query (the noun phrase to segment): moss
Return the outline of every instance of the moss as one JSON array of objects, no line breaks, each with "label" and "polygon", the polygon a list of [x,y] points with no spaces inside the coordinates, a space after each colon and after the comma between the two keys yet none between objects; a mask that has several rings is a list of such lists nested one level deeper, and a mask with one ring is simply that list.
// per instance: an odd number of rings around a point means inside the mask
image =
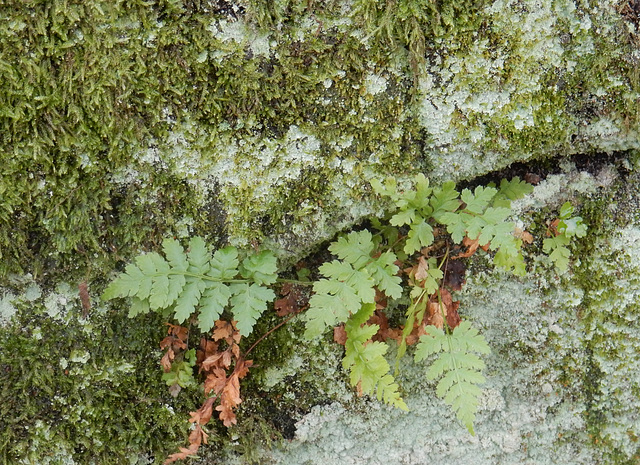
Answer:
[{"label": "moss", "polygon": [[[108,5],[70,1],[62,7],[33,3],[4,4],[0,15],[8,19],[0,33],[4,44],[2,62],[7,64],[7,82],[0,97],[9,104],[0,115],[3,153],[12,154],[2,170],[0,219],[15,226],[11,236],[0,236],[2,271],[51,272],[52,267],[68,268],[97,253],[105,260],[99,267],[111,268],[108,255],[115,248],[125,258],[167,234],[182,234],[189,228],[243,244],[288,232],[281,218],[299,219],[304,231],[318,230],[305,241],[318,241],[371,212],[371,208],[353,210],[341,200],[359,201],[371,176],[392,174],[401,178],[415,169],[432,170],[435,177],[466,177],[510,163],[515,158],[543,157],[558,150],[571,150],[567,143],[576,128],[567,111],[582,120],[586,110],[576,89],[596,95],[601,87],[615,103],[611,122],[634,121],[634,87],[619,39],[627,39],[610,12],[600,21],[611,37],[597,31],[587,13],[574,7],[556,11],[544,2],[534,13],[552,32],[539,34],[516,4],[498,12],[485,2],[434,2],[425,10],[412,0],[403,0],[391,11],[376,2],[361,0],[346,19],[343,2],[310,2],[178,3],[113,2]],[[261,161],[263,141],[288,144],[286,136],[294,126],[321,144],[308,163],[323,183],[311,183],[308,167],[266,166],[246,173],[245,183],[231,185],[221,165],[240,167]],[[424,114],[425,97],[437,103],[445,134],[457,134],[448,143]],[[194,158],[187,173],[176,154],[175,134],[182,135]],[[304,223],[311,204],[316,217],[341,217],[337,225]],[[213,206],[226,221],[212,223],[201,213]],[[265,169],[288,182],[270,184],[260,179]],[[372,79],[385,82],[383,91],[368,91]],[[301,247],[290,237],[279,246],[284,250]],[[564,32],[573,39],[560,47],[555,38]],[[476,153],[465,163],[457,161],[460,151]],[[434,78],[432,89],[422,88],[424,79]]]},{"label": "moss", "polygon": [[102,309],[86,321],[81,318],[79,306],[65,293],[55,293],[39,299],[17,303],[18,312],[12,325],[2,330],[0,341],[3,356],[0,362],[1,391],[0,414],[0,461],[5,464],[26,463],[59,463],[63,460],[71,460],[75,463],[119,464],[124,463],[144,463],[145,455],[151,463],[159,463],[184,440],[186,429],[185,419],[173,412],[193,409],[198,393],[185,391],[178,399],[170,398],[157,365],[157,344],[161,335],[161,322],[155,317],[150,316],[134,324],[124,314]]},{"label": "moss", "polygon": [[629,357],[629,351],[637,351],[639,342],[636,322],[639,308],[628,300],[635,298],[623,296],[637,285],[632,269],[638,265],[628,261],[626,250],[602,245],[623,233],[628,217],[622,212],[625,203],[634,204],[633,199],[637,194],[633,193],[617,206],[616,213],[609,207],[625,188],[630,179],[623,179],[616,187],[591,200],[587,200],[581,207],[580,214],[589,226],[588,236],[579,241],[574,254],[582,260],[572,281],[584,290],[584,298],[581,305],[580,324],[586,333],[583,342],[587,357],[584,361],[580,396],[586,406],[584,416],[588,433],[595,447],[601,451],[606,460],[612,463],[634,463],[638,458],[640,450],[631,439],[636,432],[631,428],[621,433],[619,429],[624,427],[624,418],[633,407],[628,405],[626,390],[638,390],[637,383],[633,381],[633,373],[637,372],[637,361]]}]

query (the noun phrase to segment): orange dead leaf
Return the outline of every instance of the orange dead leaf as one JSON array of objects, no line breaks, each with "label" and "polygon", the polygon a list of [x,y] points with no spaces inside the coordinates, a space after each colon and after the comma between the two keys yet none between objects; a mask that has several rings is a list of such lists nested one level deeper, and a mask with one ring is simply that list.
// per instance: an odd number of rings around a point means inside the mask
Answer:
[{"label": "orange dead leaf", "polygon": [[232,374],[225,385],[220,396],[220,403],[215,409],[220,412],[219,417],[221,421],[223,421],[224,426],[229,427],[237,423],[236,416],[233,409],[242,402],[239,390],[239,378],[237,374]]},{"label": "orange dead leaf", "polygon": [[376,288],[374,300],[376,304],[376,310],[381,310],[387,307],[387,296],[383,292]]},{"label": "orange dead leaf", "polygon": [[252,360],[245,360],[241,359],[237,360],[236,365],[234,371],[237,375],[239,379],[240,379],[244,378],[249,372],[249,368],[254,365],[253,364]]},{"label": "orange dead leaf", "polygon": [[175,353],[171,347],[169,347],[167,351],[164,355],[161,360],[161,365],[165,373],[169,372],[171,369],[171,364],[175,357]]},{"label": "orange dead leaf", "polygon": [[230,347],[231,352],[237,360],[238,359],[240,358],[240,349],[239,345],[234,343]]},{"label": "orange dead leaf", "polygon": [[201,365],[204,360],[218,352],[218,348],[219,344],[218,343],[203,337],[200,342],[200,347],[197,352],[197,364]]},{"label": "orange dead leaf", "polygon": [[207,434],[204,432],[199,424],[196,424],[196,426],[189,436],[189,443],[190,443],[188,448],[181,447],[180,452],[172,454],[165,460],[164,465],[170,464],[179,460],[183,460],[189,457],[194,456],[202,443],[203,442],[207,445]]},{"label": "orange dead leaf", "polygon": [[372,337],[372,341],[379,341],[381,342],[385,340],[384,334],[389,328],[389,324],[388,319],[385,313],[377,309],[374,314],[370,318],[367,323],[370,325],[374,324],[379,326],[378,332]]},{"label": "orange dead leaf", "polygon": [[418,263],[416,267],[414,267],[414,277],[416,281],[423,281],[428,278],[428,263],[425,257],[421,255],[418,260]]},{"label": "orange dead leaf", "polygon": [[215,368],[208,373],[205,379],[204,384],[204,391],[207,396],[212,390],[216,394],[220,394],[223,390],[227,382],[227,378],[225,369],[220,368]]},{"label": "orange dead leaf", "polygon": [[215,323],[215,328],[213,332],[213,336],[212,337],[214,341],[218,341],[224,339],[232,338],[234,331],[233,325],[229,322],[224,320],[217,320]]},{"label": "orange dead leaf", "polygon": [[528,244],[530,244],[533,242],[534,238],[529,232],[520,228],[515,228],[514,235],[515,237],[520,239],[524,242]]},{"label": "orange dead leaf", "polygon": [[444,327],[444,323],[446,319],[448,327],[452,329],[459,325],[461,320],[458,314],[459,301],[454,301],[449,291],[445,289],[440,289],[440,298],[437,293],[430,297],[427,307],[428,315],[427,319],[429,323],[441,329]]},{"label": "orange dead leaf", "polygon": [[290,283],[285,283],[282,287],[280,292],[283,297],[274,302],[274,307],[277,311],[277,315],[281,317],[298,313],[307,307],[309,298],[304,292],[304,287]]},{"label": "orange dead leaf", "polygon": [[346,342],[347,338],[347,336],[344,324],[334,327],[334,334],[333,336],[334,342],[344,346]]},{"label": "orange dead leaf", "polygon": [[188,422],[195,423],[201,425],[207,424],[212,415],[213,411],[213,405],[216,399],[215,397],[209,397],[203,404],[196,412],[190,412],[191,417]]},{"label": "orange dead leaf", "polygon": [[459,254],[451,258],[451,260],[454,260],[462,258],[467,258],[473,255],[477,250],[479,246],[479,239],[472,240],[467,236],[465,236],[462,242],[463,246],[467,247],[467,251]]},{"label": "orange dead leaf", "polygon": [[560,234],[557,229],[559,225],[561,219],[557,218],[555,220],[551,222],[549,226],[547,232],[548,237],[552,235],[556,236]]},{"label": "orange dead leaf", "polygon": [[437,300],[430,300],[427,305],[428,317],[430,324],[435,326],[441,330],[444,326],[444,315],[442,314],[446,312],[446,307],[442,304]]},{"label": "orange dead leaf", "polygon": [[222,362],[223,352],[220,352],[213,354],[208,357],[201,362],[200,371],[209,371],[216,368],[222,368]]},{"label": "orange dead leaf", "polygon": [[83,317],[87,317],[88,313],[91,309],[91,303],[90,296],[88,290],[88,285],[86,281],[82,281],[78,286],[80,301],[81,299]]}]

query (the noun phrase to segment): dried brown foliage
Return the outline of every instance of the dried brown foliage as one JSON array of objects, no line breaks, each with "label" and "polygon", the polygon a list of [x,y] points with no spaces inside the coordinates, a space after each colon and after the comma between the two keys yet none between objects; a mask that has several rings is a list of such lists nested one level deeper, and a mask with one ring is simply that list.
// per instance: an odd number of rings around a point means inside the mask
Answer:
[{"label": "dried brown foliage", "polygon": [[[239,346],[241,336],[234,322],[217,320],[210,339],[202,337],[197,354],[197,363],[199,370],[204,376],[204,389],[205,395],[209,396],[198,410],[190,413],[191,417],[189,421],[194,424],[195,428],[189,436],[189,446],[169,456],[164,465],[195,455],[202,442],[207,444],[207,435],[202,427],[212,419],[214,411],[218,412],[218,417],[227,428],[237,423],[235,410],[242,401],[240,394],[240,380],[248,374],[253,361],[244,359]],[[167,362],[170,370],[170,359],[167,355],[176,348],[186,348],[186,337],[179,327],[170,324],[169,334],[160,345],[164,348],[169,348],[162,361]]]}]

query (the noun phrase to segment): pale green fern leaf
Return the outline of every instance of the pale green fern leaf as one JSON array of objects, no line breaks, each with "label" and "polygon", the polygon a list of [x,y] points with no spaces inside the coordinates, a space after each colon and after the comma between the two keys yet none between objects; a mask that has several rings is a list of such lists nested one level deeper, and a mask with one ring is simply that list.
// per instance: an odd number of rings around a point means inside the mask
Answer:
[{"label": "pale green fern leaf", "polygon": [[372,238],[372,234],[367,230],[356,232],[352,232],[345,236],[339,238],[329,246],[329,250],[336,255],[342,260],[352,265],[355,269],[359,269],[365,266],[371,259],[371,253],[375,247]]},{"label": "pale green fern leaf", "polygon": [[411,224],[411,225],[405,245],[404,252],[409,255],[418,250],[424,247],[427,247],[433,243],[434,239],[433,230],[432,226],[425,221],[425,219],[421,219]]},{"label": "pale green fern leaf", "polygon": [[383,401],[388,404],[396,407],[407,412],[409,410],[406,404],[402,398],[399,391],[399,386],[391,374],[387,374],[379,379],[376,391],[377,391],[377,399]]},{"label": "pale green fern leaf", "polygon": [[429,186],[429,179],[425,177],[423,173],[418,173],[414,179],[416,195],[416,200],[420,202],[423,205],[427,205],[432,192],[432,190]]},{"label": "pale green fern leaf", "polygon": [[486,354],[491,351],[485,340],[469,322],[464,321],[449,334],[434,326],[428,326],[425,330],[427,334],[421,337],[415,353],[415,360],[419,362],[428,358],[433,355],[438,356],[427,371],[427,379],[434,380],[440,378],[437,385],[436,394],[451,406],[460,421],[466,426],[470,433],[474,435],[473,424],[478,406],[478,401],[481,391],[477,385],[483,383],[485,379],[481,372],[486,365],[475,353]]},{"label": "pale green fern leaf", "polygon": [[166,297],[164,304],[164,308],[171,306],[178,298],[186,283],[185,274],[189,266],[188,260],[183,248],[177,240],[168,238],[163,241],[163,250],[167,260],[171,268],[171,272],[168,276],[168,285]]},{"label": "pale green fern leaf", "polygon": [[152,288],[156,270],[154,262],[150,256],[159,254],[153,253],[151,254],[147,254],[141,255],[136,258],[136,264],[142,273],[143,276],[139,283],[139,287],[135,295],[142,299],[146,299],[150,296]]},{"label": "pale green fern leaf", "polygon": [[[340,320],[346,320],[349,314],[347,308],[336,296],[328,294],[314,294],[309,301],[309,308],[304,315],[306,322],[306,329],[304,335],[306,339],[312,339],[321,335],[327,327],[335,325]],[[360,299],[355,299],[356,306]]]},{"label": "pale green fern leaf", "polygon": [[145,276],[137,266],[133,264],[128,264],[125,268],[125,272],[121,274],[108,285],[101,297],[104,300],[109,300],[118,297],[135,297],[137,294],[140,287],[140,283],[145,279]]},{"label": "pale green fern leaf", "polygon": [[571,254],[570,250],[566,247],[570,242],[570,238],[563,234],[560,235],[544,239],[543,244],[543,248],[544,252],[549,253],[549,256],[559,270],[563,271],[568,268],[569,260]]},{"label": "pale green fern leaf", "polygon": [[233,295],[230,300],[232,306],[231,310],[237,322],[236,325],[241,335],[246,337],[250,334],[256,321],[267,308],[267,302],[275,299],[275,294],[272,290],[254,283],[235,283],[230,285],[231,291]]},{"label": "pale green fern leaf", "polygon": [[375,282],[375,285],[388,296],[395,299],[401,298],[402,293],[401,278],[397,275],[399,268],[395,263],[397,258],[394,253],[387,251],[382,254],[366,266],[368,272]]},{"label": "pale green fern leaf", "polygon": [[181,294],[180,295],[174,308],[174,317],[181,325],[194,312],[202,294],[207,287],[207,283],[199,276],[186,276],[186,283]]},{"label": "pale green fern leaf", "polygon": [[309,302],[310,308],[305,314],[307,324],[305,336],[310,339],[319,336],[328,326],[332,326],[339,322],[345,322],[350,314],[359,311],[362,302],[374,302],[375,296],[375,282],[368,272],[356,270],[348,263],[335,260],[321,266],[320,271],[330,279],[321,279],[315,282],[313,287],[314,293]]},{"label": "pale green fern leaf", "polygon": [[187,255],[189,266],[187,270],[189,275],[185,277],[185,284],[183,289],[177,300],[174,310],[174,316],[177,321],[182,324],[190,315],[194,313],[200,299],[208,284],[204,278],[206,274],[210,269],[209,261],[211,256],[210,252],[204,241],[201,237],[197,236],[190,239]]},{"label": "pale green fern leaf", "polygon": [[236,248],[231,246],[229,246],[216,251],[210,261],[210,268],[208,275],[213,279],[217,281],[228,281],[233,279],[239,274],[237,269],[239,264],[238,257],[238,252]]},{"label": "pale green fern leaf", "polygon": [[145,314],[149,312],[150,308],[148,300],[143,300],[136,297],[132,297],[132,303],[129,310],[128,315],[129,318],[132,318],[140,314]]},{"label": "pale green fern leaf", "polygon": [[[510,200],[516,200],[521,198],[528,194],[532,193],[534,189],[532,185],[524,181],[521,181],[519,177],[514,177],[510,182],[505,179],[501,180],[499,189],[498,196],[503,196]],[[510,204],[506,207],[510,208]]]},{"label": "pale green fern leaf", "polygon": [[405,209],[401,209],[390,218],[390,224],[394,226],[402,226],[408,224],[412,224],[416,219],[417,213],[414,208],[409,208]]},{"label": "pale green fern leaf", "polygon": [[191,238],[189,245],[189,250],[187,254],[189,265],[188,272],[196,274],[203,275],[208,272],[210,267],[209,262],[211,256],[210,252],[202,238],[198,236]]},{"label": "pale green fern leaf", "polygon": [[254,255],[250,255],[243,260],[240,269],[241,276],[256,283],[269,285],[275,283],[277,278],[277,260],[271,251],[264,251]]},{"label": "pale green fern leaf", "polygon": [[509,248],[501,247],[494,256],[493,260],[493,264],[507,271],[511,271],[514,275],[523,276],[526,274],[524,259],[521,252],[514,253]]},{"label": "pale green fern leaf", "polygon": [[324,264],[318,269],[322,274],[331,279],[318,281],[314,286],[314,292],[319,293],[329,293],[336,294],[346,290],[345,286],[353,290],[363,302],[372,302],[375,296],[374,281],[366,269],[358,270],[354,269],[349,263],[334,260]]},{"label": "pale green fern leaf", "polygon": [[497,192],[497,188],[477,186],[473,193],[468,189],[463,190],[460,197],[465,204],[465,210],[477,214],[483,213]]},{"label": "pale green fern leaf", "polygon": [[164,307],[168,307],[174,304],[179,297],[186,283],[186,276],[182,273],[170,273],[168,277],[168,286],[166,299]]},{"label": "pale green fern leaf", "polygon": [[464,238],[467,234],[467,225],[472,217],[464,212],[457,213],[451,212],[444,212],[439,217],[439,221],[447,227],[447,230],[451,236],[452,240],[456,243],[461,243]]},{"label": "pale green fern leaf", "polygon": [[344,369],[349,371],[351,385],[355,386],[359,384],[363,394],[374,395],[380,400],[404,410],[408,410],[399,393],[399,387],[389,372],[390,367],[384,356],[388,348],[386,344],[379,342],[371,342],[370,339],[377,333],[379,325],[364,325],[375,310],[375,303],[361,305],[361,309],[353,315],[345,324],[347,339],[345,343],[345,356],[342,363]]},{"label": "pale green fern leaf", "polygon": [[162,244],[164,253],[173,271],[178,272],[185,272],[188,268],[189,264],[183,248],[177,240],[170,238],[166,238]]},{"label": "pale green fern leaf", "polygon": [[379,195],[389,197],[392,201],[397,202],[401,195],[397,188],[397,183],[394,177],[387,177],[383,185],[378,179],[373,179],[370,183],[375,193]]},{"label": "pale green fern leaf", "polygon": [[209,282],[206,289],[203,293],[199,303],[198,325],[200,330],[203,332],[209,332],[228,304],[229,300],[232,295],[232,292],[228,285],[221,282]]},{"label": "pale green fern leaf", "polygon": [[460,206],[459,193],[455,188],[455,182],[451,181],[444,183],[442,186],[434,188],[430,200],[430,204],[433,211],[432,216],[435,220],[440,222],[440,218],[443,213],[456,211]]}]

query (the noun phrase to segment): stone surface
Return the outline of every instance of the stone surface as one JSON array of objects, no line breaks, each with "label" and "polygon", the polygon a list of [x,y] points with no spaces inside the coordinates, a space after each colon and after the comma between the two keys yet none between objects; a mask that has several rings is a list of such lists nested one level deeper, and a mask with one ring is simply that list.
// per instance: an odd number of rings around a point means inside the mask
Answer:
[{"label": "stone surface", "polygon": [[[640,219],[637,166],[638,133],[637,18],[632,5],[609,0],[578,5],[570,0],[439,2],[436,10],[415,10],[407,0],[391,13],[371,0],[330,1],[320,5],[250,0],[239,2],[169,2],[157,7],[81,2],[49,7],[19,3],[0,6],[1,68],[7,71],[2,89],[0,195],[0,325],[0,461],[21,464],[159,463],[186,440],[188,414],[202,399],[197,389],[186,389],[174,400],[160,378],[158,341],[165,335],[159,315],[127,319],[125,306],[100,303],[98,296],[113,272],[141,250],[157,249],[163,236],[205,235],[213,243],[274,248],[285,265],[305,256],[338,231],[384,211],[370,191],[369,180],[393,175],[401,184],[421,170],[435,182],[473,179],[521,162],[545,178],[532,195],[515,205],[518,223],[540,232],[566,199],[577,206],[590,227],[588,237],[576,242],[571,270],[559,276],[534,244],[527,258],[531,274],[521,280],[499,274],[477,261],[461,294],[462,313],[482,329],[493,349],[475,437],[471,437],[434,395],[420,368],[406,360],[401,380],[411,412],[406,414],[354,396],[340,371],[340,348],[326,341],[302,343],[297,322],[254,354],[263,366],[249,383],[238,426],[228,431],[212,429],[211,445],[201,461],[319,464],[431,463],[634,464],[639,460],[640,332],[638,325]],[[87,279],[93,308],[85,318],[76,286]],[[603,163],[598,159],[613,151],[629,151]],[[578,168],[564,157],[580,152],[590,156],[574,158]],[[287,441],[268,443],[280,433]]]}]

